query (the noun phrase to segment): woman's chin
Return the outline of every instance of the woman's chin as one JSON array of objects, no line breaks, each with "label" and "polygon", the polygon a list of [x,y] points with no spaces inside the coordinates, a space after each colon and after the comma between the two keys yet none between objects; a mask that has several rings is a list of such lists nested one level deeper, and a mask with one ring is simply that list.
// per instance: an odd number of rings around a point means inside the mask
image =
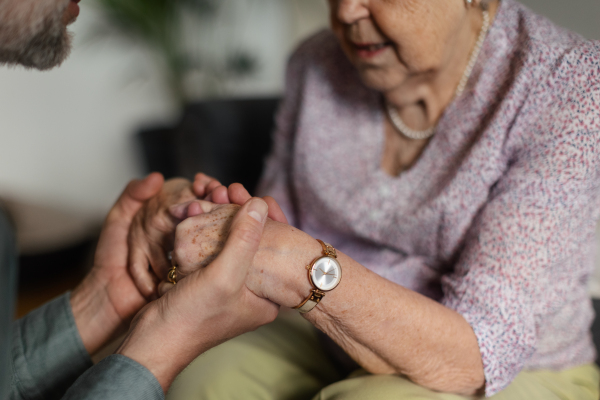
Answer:
[{"label": "woman's chin", "polygon": [[[350,52],[346,51],[346,56],[357,70],[363,84],[371,89],[382,92],[388,91],[402,84],[407,78],[407,74],[402,65],[399,64],[395,56],[388,56],[388,54],[382,54],[372,59],[366,60],[355,55]],[[384,52],[389,54],[389,51]]]},{"label": "woman's chin", "polygon": [[406,75],[396,72],[388,71],[390,69],[373,67],[358,67],[358,73],[364,85],[373,90],[384,93],[389,91],[396,87],[400,86],[406,80]]}]

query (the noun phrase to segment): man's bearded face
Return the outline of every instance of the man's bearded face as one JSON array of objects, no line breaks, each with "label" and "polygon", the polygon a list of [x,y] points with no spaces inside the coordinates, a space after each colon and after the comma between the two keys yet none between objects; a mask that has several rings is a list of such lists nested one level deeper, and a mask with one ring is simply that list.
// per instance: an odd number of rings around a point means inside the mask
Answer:
[{"label": "man's bearded face", "polygon": [[49,69],[61,64],[68,55],[71,48],[71,38],[67,30],[67,25],[75,20],[78,9],[76,2],[69,0],[0,0],[0,63],[11,64],[20,64],[27,67],[43,70]]}]

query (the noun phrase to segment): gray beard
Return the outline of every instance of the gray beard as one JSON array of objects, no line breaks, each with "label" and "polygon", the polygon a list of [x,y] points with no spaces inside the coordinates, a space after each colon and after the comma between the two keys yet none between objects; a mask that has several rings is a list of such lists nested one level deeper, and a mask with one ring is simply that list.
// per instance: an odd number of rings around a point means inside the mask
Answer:
[{"label": "gray beard", "polygon": [[11,37],[19,42],[19,46],[3,46],[4,43],[0,43],[0,63],[12,65],[19,64],[29,68],[35,68],[41,70],[47,70],[59,65],[66,59],[70,52],[72,39],[62,21],[64,10],[65,9],[61,7],[49,15],[44,16],[43,20],[38,22],[36,32],[28,37]]}]

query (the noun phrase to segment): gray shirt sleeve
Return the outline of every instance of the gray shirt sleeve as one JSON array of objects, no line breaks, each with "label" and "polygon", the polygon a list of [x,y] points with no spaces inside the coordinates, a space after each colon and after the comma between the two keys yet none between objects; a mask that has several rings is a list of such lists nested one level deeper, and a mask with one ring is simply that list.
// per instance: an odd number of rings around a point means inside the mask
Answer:
[{"label": "gray shirt sleeve", "polygon": [[34,311],[13,324],[12,369],[11,400],[81,399],[96,400],[104,399],[143,400],[164,400],[162,388],[152,373],[140,364],[122,355],[111,355],[93,367],[91,360],[82,342],[76,327],[70,304],[70,294],[68,293]]},{"label": "gray shirt sleeve", "polygon": [[164,399],[164,394],[160,385],[152,373],[140,364],[124,356],[112,355],[91,368],[92,362],[82,342],[73,317],[70,301],[70,292],[63,295],[32,312],[18,321],[13,322],[16,293],[17,269],[16,246],[11,226],[0,208],[0,400],[77,399],[99,400],[103,399],[160,400]]},{"label": "gray shirt sleeve", "polygon": [[67,293],[39,308],[13,324],[12,341],[12,351],[10,367],[12,376],[10,400],[25,399],[31,400],[42,399],[60,399],[77,378],[87,369],[92,366],[92,361],[82,342],[73,317],[70,302],[70,293]]},{"label": "gray shirt sleeve", "polygon": [[11,375],[9,369],[11,334],[11,328],[14,317],[14,309],[15,305],[17,268],[16,248],[11,226],[1,208],[0,211],[0,400],[6,399],[9,392]]},{"label": "gray shirt sleeve", "polygon": [[142,365],[123,355],[111,355],[84,373],[67,392],[63,400],[90,399],[135,400],[161,400],[165,398],[162,388],[152,373]]}]

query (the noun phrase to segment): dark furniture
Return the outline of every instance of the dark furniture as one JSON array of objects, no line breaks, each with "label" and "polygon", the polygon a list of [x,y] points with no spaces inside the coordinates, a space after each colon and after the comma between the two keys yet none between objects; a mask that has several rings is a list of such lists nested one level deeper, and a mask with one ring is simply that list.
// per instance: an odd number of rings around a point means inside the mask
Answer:
[{"label": "dark furniture", "polygon": [[600,311],[600,299],[593,299],[593,303],[596,316],[595,320],[592,327],[592,331],[594,342],[596,346],[597,352],[596,364],[600,365],[600,317],[599,319]]},{"label": "dark furniture", "polygon": [[236,182],[242,183],[252,194],[262,171],[264,159],[271,147],[271,135],[274,128],[274,117],[279,101],[278,98],[219,100],[193,103],[186,107],[180,122],[176,127],[148,129],[139,132],[138,138],[143,150],[147,170],[162,172],[166,177],[181,176],[192,179],[196,172],[201,171],[220,180],[225,185]]}]

